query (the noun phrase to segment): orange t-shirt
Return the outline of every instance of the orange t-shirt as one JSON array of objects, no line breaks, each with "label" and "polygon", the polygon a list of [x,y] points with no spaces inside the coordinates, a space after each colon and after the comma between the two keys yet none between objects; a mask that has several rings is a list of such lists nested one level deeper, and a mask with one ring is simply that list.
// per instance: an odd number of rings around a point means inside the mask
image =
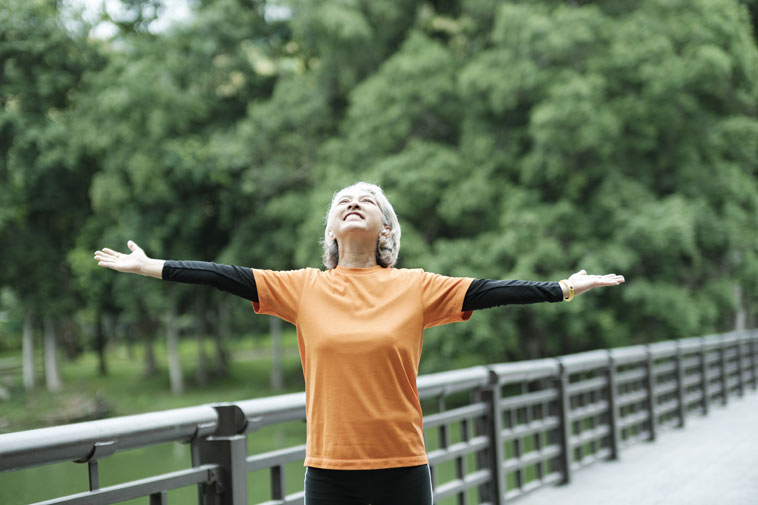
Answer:
[{"label": "orange t-shirt", "polygon": [[296,325],[306,391],[307,440],[305,466],[335,469],[374,469],[427,464],[422,428],[422,414],[416,384],[424,328],[468,319],[472,312],[461,312],[465,294],[473,279],[447,277],[418,270],[376,267],[352,269],[339,267],[325,271],[311,268],[291,271],[253,270],[260,303],[252,303],[256,312],[277,316]]}]

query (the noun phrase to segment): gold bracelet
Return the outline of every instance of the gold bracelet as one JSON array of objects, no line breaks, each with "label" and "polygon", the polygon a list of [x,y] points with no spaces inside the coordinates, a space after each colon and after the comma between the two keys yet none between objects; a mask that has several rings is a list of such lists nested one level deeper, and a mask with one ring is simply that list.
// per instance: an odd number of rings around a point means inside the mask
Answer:
[{"label": "gold bracelet", "polygon": [[563,298],[564,301],[569,302],[574,298],[575,294],[574,286],[567,280],[565,279],[558,282],[562,284],[563,285],[565,285],[568,291],[568,295]]}]

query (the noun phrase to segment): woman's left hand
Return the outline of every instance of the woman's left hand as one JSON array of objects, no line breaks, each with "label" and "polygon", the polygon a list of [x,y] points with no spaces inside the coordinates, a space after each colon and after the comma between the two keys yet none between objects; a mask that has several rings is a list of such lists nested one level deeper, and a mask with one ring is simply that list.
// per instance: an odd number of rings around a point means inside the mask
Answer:
[{"label": "woman's left hand", "polygon": [[598,287],[618,285],[626,281],[622,275],[613,274],[599,275],[590,275],[584,270],[580,270],[569,277],[568,280],[574,287],[575,295],[579,295]]}]

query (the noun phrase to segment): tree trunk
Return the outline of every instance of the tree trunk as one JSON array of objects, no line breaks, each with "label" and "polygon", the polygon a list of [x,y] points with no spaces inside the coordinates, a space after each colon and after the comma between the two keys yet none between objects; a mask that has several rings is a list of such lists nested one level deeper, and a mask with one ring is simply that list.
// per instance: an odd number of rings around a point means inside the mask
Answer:
[{"label": "tree trunk", "polygon": [[223,301],[218,304],[218,315],[214,342],[215,350],[215,371],[218,377],[228,377],[228,353],[226,349],[225,342],[230,330],[230,314],[228,302]]},{"label": "tree trunk", "polygon": [[200,295],[197,299],[198,306],[196,313],[197,320],[196,329],[197,353],[197,364],[195,372],[196,383],[201,387],[206,386],[208,381],[207,366],[207,355],[205,351],[205,336],[208,328],[206,311],[207,307],[206,299],[205,295]]},{"label": "tree trunk", "polygon": [[130,362],[133,362],[135,359],[134,342],[135,338],[135,325],[129,323],[125,328],[126,331],[124,333],[126,344],[127,352],[127,356]]},{"label": "tree trunk", "polygon": [[53,392],[59,392],[62,388],[62,383],[59,368],[57,353],[56,331],[54,323],[50,316],[45,316],[43,320],[44,330],[44,352],[45,372],[46,386],[48,391]]},{"label": "tree trunk", "polygon": [[742,287],[739,283],[735,283],[734,292],[737,303],[737,311],[735,315],[735,329],[738,331],[743,331],[746,327],[747,313],[747,309],[745,305]]},{"label": "tree trunk", "polygon": [[283,384],[282,361],[281,323],[281,320],[277,317],[271,316],[269,317],[270,325],[270,329],[272,341],[272,357],[271,380],[271,387],[273,391],[281,391]]},{"label": "tree trunk", "polygon": [[107,367],[105,351],[106,341],[104,327],[104,320],[105,316],[102,312],[98,310],[96,315],[95,328],[95,341],[98,357],[98,374],[101,376],[107,376]]},{"label": "tree trunk", "polygon": [[62,319],[57,326],[57,340],[65,352],[65,356],[68,361],[73,361],[82,352],[78,340],[76,325],[72,317],[69,316]]},{"label": "tree trunk", "polygon": [[139,323],[140,331],[145,342],[145,367],[144,376],[150,376],[156,374],[158,370],[154,351],[155,329],[155,325],[148,321],[143,321]]},{"label": "tree trunk", "polygon": [[34,346],[33,323],[32,312],[27,312],[24,319],[22,348],[23,381],[25,390],[32,390],[36,384]]},{"label": "tree trunk", "polygon": [[177,311],[177,302],[175,299],[171,304],[168,315],[166,326],[167,354],[170,381],[172,394],[177,395],[182,394],[184,390],[183,377],[178,350],[178,338]]}]

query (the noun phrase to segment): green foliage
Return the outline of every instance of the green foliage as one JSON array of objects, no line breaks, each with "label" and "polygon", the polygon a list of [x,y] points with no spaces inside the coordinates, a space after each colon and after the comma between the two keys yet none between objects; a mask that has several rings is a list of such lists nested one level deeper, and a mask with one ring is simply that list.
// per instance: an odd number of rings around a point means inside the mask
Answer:
[{"label": "green foliage", "polygon": [[[119,35],[101,42],[63,25],[52,2],[0,2],[2,77],[0,81],[0,261],[6,265],[0,279],[27,308],[53,299],[59,312],[113,313],[119,321],[156,331],[170,299],[190,307],[198,291],[100,271],[87,261],[95,247],[121,248],[132,237],[154,257],[192,258],[278,269],[318,266],[324,215],[333,191],[360,179],[381,183],[397,211],[404,231],[399,266],[423,268],[445,274],[489,278],[560,279],[579,269],[625,274],[627,285],[565,304],[484,310],[467,323],[433,330],[426,335],[424,370],[695,335],[731,328],[739,311],[754,325],[758,319],[756,285],[758,281],[758,55],[753,4],[736,0],[642,0],[633,2],[471,1],[420,2],[336,0],[287,2],[291,15],[272,19],[264,2],[235,0],[196,3],[193,20],[162,33],[149,33],[148,26],[161,1],[130,1]],[[234,318],[234,327],[265,329],[265,322],[246,313]]]},{"label": "green foliage", "polygon": [[89,211],[87,188],[94,168],[70,146],[68,136],[71,125],[70,110],[84,72],[99,65],[100,60],[83,33],[67,29],[59,18],[53,3],[36,0],[28,2],[2,2],[0,10],[0,61],[3,67],[0,82],[0,213],[0,262],[4,265],[0,275],[0,284],[12,287],[26,307],[44,307],[45,312],[60,315],[73,309],[77,303],[65,257]]}]

